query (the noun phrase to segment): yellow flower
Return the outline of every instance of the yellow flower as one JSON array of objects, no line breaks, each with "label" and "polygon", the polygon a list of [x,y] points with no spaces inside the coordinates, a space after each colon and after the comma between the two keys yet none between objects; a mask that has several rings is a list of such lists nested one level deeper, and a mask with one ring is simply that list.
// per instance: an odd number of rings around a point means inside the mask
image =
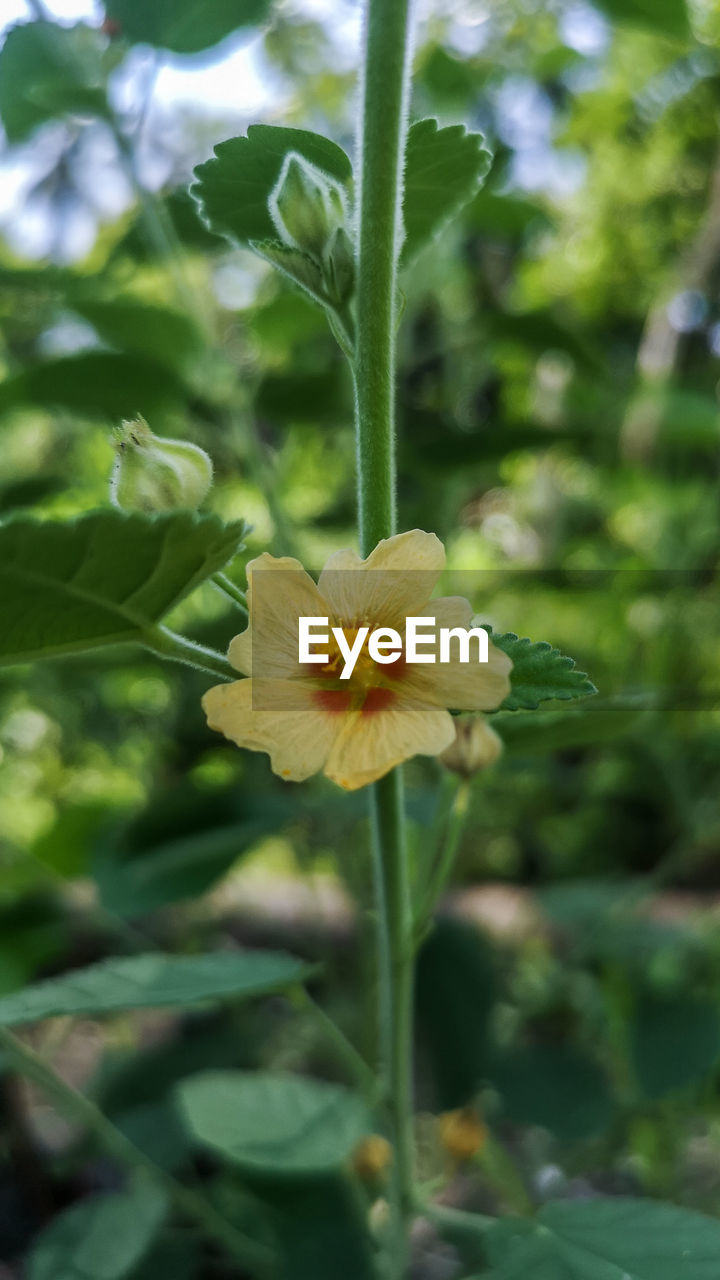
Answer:
[{"label": "yellow flower", "polygon": [[415,754],[438,755],[456,738],[449,709],[492,710],[509,694],[510,659],[490,643],[488,663],[453,661],[415,666],[400,659],[391,665],[378,665],[364,648],[349,680],[339,679],[343,661],[331,637],[327,665],[311,667],[299,663],[298,618],[328,617],[330,626],[342,626],[349,643],[358,627],[391,627],[404,634],[407,616],[435,617],[437,627],[470,627],[472,615],[470,603],[459,596],[429,600],[445,561],[444,547],[434,534],[415,530],[383,540],[364,561],[348,549],[332,555],[316,585],[297,560],[264,554],[247,565],[251,626],[231,642],[228,657],[237,670],[250,678],[212,688],[202,698],[209,725],[242,747],[269,753],[274,772],[287,780],[301,781],[321,770],[344,789],[353,790],[375,781]]}]

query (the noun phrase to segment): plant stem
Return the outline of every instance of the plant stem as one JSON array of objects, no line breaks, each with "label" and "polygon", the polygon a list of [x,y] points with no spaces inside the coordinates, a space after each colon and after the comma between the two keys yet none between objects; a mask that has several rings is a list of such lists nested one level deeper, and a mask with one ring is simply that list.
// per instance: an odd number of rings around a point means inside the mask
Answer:
[{"label": "plant stem", "polygon": [[394,444],[395,346],[397,323],[397,262],[402,239],[402,197],[410,55],[409,0],[367,0],[364,84],[360,161],[355,382],[359,531],[363,554],[368,554],[378,540],[391,536],[395,528],[395,467]]},{"label": "plant stem", "polygon": [[161,624],[147,629],[143,634],[140,643],[147,649],[161,657],[189,665],[225,680],[235,680],[238,674],[229,662],[221,653],[192,641],[186,637],[173,632]]},{"label": "plant stem", "polygon": [[466,824],[469,806],[470,790],[468,781],[460,781],[454,793],[449,812],[443,842],[417,909],[415,929],[417,941],[420,941],[436,904],[453,868],[461,838]]},{"label": "plant stem", "polygon": [[6,1028],[0,1026],[0,1046],[14,1069],[21,1075],[34,1082],[67,1119],[86,1128],[112,1159],[133,1170],[141,1170],[163,1189],[180,1211],[200,1225],[207,1236],[214,1239],[237,1261],[252,1268],[254,1274],[269,1274],[273,1256],[265,1247],[240,1232],[220,1214],[204,1196],[178,1182],[158,1166],[116,1128],[91,1101],[69,1085],[35,1052]]},{"label": "plant stem", "polygon": [[[354,366],[359,538],[363,555],[368,555],[376,543],[396,532],[394,442],[395,346],[397,323],[397,265],[402,236],[402,195],[411,43],[409,0],[368,0],[366,13],[362,116],[359,140],[360,170],[355,358]],[[388,1267],[393,1280],[401,1280],[407,1269],[409,1222],[414,1211],[412,1113],[412,1055],[413,927],[407,861],[402,775],[396,770],[371,787],[371,809],[378,930],[379,1045],[383,1090],[389,1111],[394,1152]]]},{"label": "plant stem", "polygon": [[248,621],[248,607],[246,593],[239,587],[227,576],[223,572],[219,572],[212,575],[211,581],[221,592],[233,602],[244,616],[245,620]]},{"label": "plant stem", "polygon": [[378,1086],[374,1071],[336,1023],[310,995],[304,987],[298,989],[297,995],[299,1004],[313,1018],[328,1041],[333,1045],[338,1061],[342,1062],[368,1099],[373,1101],[377,1098]]},{"label": "plant stem", "polygon": [[373,786],[371,794],[372,837],[378,933],[378,984],[379,1042],[381,1077],[390,1120],[394,1150],[393,1177],[393,1219],[391,1235],[393,1276],[403,1277],[407,1260],[407,1237],[409,1221],[414,1211],[413,1164],[412,1043],[413,965],[413,922],[407,862],[403,784],[402,773],[398,768]]}]

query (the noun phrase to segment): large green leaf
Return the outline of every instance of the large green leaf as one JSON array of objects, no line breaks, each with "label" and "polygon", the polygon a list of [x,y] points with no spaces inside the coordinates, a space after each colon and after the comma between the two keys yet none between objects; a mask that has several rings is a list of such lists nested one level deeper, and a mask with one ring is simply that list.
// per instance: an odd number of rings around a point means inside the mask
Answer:
[{"label": "large green leaf", "polygon": [[511,676],[511,692],[503,703],[501,709],[505,711],[536,708],[540,702],[553,699],[566,700],[584,697],[597,693],[596,689],[585,673],[578,671],[573,659],[563,654],[546,642],[533,642],[528,638],[520,638],[513,633],[495,634],[489,626],[485,627],[491,635],[493,644],[507,654],[514,661]]},{"label": "large green leaf", "polygon": [[87,1198],[61,1213],[40,1233],[29,1256],[26,1271],[27,1280],[121,1280],[139,1263],[149,1248],[165,1217],[167,1206],[165,1196],[153,1185],[140,1182],[126,1192],[108,1192]]},{"label": "large green leaf", "polygon": [[162,412],[187,400],[188,391],[176,372],[144,354],[89,350],[76,355],[62,357],[32,366],[0,382],[0,413],[19,406],[36,405],[48,409],[62,408],[74,413],[93,417],[102,416],[112,420],[136,417],[140,412],[150,419]]},{"label": "large green leaf", "polygon": [[369,1228],[366,1198],[343,1172],[334,1172],[321,1178],[313,1178],[310,1182],[282,1181],[264,1187],[262,1193],[278,1257],[278,1280],[339,1280],[377,1280],[372,1241]]},{"label": "large green leaf", "polygon": [[368,1113],[360,1098],[338,1085],[273,1072],[209,1072],[189,1079],[179,1086],[179,1096],[184,1116],[195,1138],[247,1172],[268,1176],[307,1176],[320,1174],[341,1166],[369,1128]]},{"label": "large green leaf", "polygon": [[189,316],[181,312],[164,307],[149,305],[132,298],[119,298],[108,300],[75,297],[71,299],[72,309],[90,323],[105,342],[121,351],[135,353],[174,369],[182,370],[198,358],[204,347],[197,328]]},{"label": "large green leaf", "polygon": [[720,1221],[668,1204],[623,1198],[600,1199],[550,1203],[541,1210],[536,1221],[503,1219],[490,1229],[486,1238],[489,1261],[495,1266],[490,1280],[717,1280],[720,1255]]},{"label": "large green leaf", "polygon": [[716,1002],[692,996],[686,991],[669,995],[640,993],[630,1023],[630,1043],[637,1081],[646,1098],[655,1099],[699,1083],[713,1071],[720,1061],[720,1010]]},{"label": "large green leaf", "polygon": [[178,512],[149,517],[107,509],[71,522],[15,520],[0,528],[0,586],[4,615],[0,639],[0,664],[16,663],[136,639],[208,576],[222,567],[238,549],[243,535],[243,523],[223,524],[217,517]]},{"label": "large green leaf", "polygon": [[68,28],[58,26],[50,22],[38,21],[15,27],[10,30],[0,53],[0,115],[8,140],[13,143],[23,141],[37,126],[54,117],[67,113],[102,116],[107,114],[102,38],[96,30],[84,25]]},{"label": "large green leaf", "polygon": [[177,53],[195,53],[213,46],[239,28],[260,23],[266,18],[270,0],[150,0],[105,0],[105,10],[108,17],[119,24],[121,34],[130,41],[165,48]]},{"label": "large green leaf", "polygon": [[285,156],[290,152],[296,152],[339,182],[348,183],[352,175],[351,162],[341,148],[323,136],[303,130],[262,125],[250,125],[246,137],[235,137],[216,146],[214,156],[195,170],[196,181],[190,191],[200,205],[207,224],[212,231],[223,234],[238,243],[273,240],[277,234],[268,209],[268,199],[278,178]]},{"label": "large green leaf", "polygon": [[462,124],[439,128],[436,120],[430,118],[417,121],[409,130],[406,155],[405,191],[403,208],[405,237],[402,253],[404,263],[409,262],[442,228],[462,206],[476,194],[488,172],[492,158],[480,133],[468,133]]},{"label": "large green leaf", "polygon": [[619,24],[646,28],[658,34],[680,39],[688,38],[690,30],[687,6],[685,0],[595,0],[597,7],[604,11],[611,19]]},{"label": "large green leaf", "polygon": [[226,998],[251,998],[284,989],[303,981],[310,971],[307,965],[287,954],[261,951],[241,951],[192,956],[174,956],[159,953],[109,959],[84,969],[75,970],[0,999],[0,1025],[13,1026],[62,1015],[89,1016],[141,1008],[182,1007],[195,1003]]}]

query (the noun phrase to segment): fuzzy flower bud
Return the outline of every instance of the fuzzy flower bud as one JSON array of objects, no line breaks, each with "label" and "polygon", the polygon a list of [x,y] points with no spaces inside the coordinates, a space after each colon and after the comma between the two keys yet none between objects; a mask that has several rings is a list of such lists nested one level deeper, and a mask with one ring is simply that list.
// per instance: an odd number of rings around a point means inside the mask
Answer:
[{"label": "fuzzy flower bud", "polygon": [[481,713],[473,716],[456,717],[454,722],[456,735],[455,740],[439,757],[441,762],[447,769],[468,779],[497,761],[503,750],[503,741]]},{"label": "fuzzy flower bud", "polygon": [[205,451],[189,442],[155,436],[143,418],[125,422],[113,432],[117,455],[110,482],[110,498],[114,505],[122,509],[147,513],[166,511],[178,508],[197,509],[206,497],[212,484],[212,462]]},{"label": "fuzzy flower bud", "polygon": [[275,187],[269,199],[269,209],[272,220],[282,241],[293,248],[309,253],[319,260],[339,227],[347,221],[345,197],[340,185],[324,174],[298,153],[292,152],[286,156]]}]

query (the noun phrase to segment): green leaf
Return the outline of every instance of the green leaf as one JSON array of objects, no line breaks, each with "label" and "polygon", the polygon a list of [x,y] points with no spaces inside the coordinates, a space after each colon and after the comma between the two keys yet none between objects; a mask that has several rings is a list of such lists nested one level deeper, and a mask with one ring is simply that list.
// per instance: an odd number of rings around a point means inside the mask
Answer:
[{"label": "green leaf", "polygon": [[10,30],[0,53],[0,115],[9,143],[22,142],[37,127],[53,117],[67,113],[103,116],[108,115],[103,60],[103,39],[97,31],[82,24],[68,29],[43,20],[14,27]]},{"label": "green leaf", "polygon": [[19,406],[35,405],[50,409],[59,408],[90,417],[105,417],[112,420],[137,417],[140,412],[150,419],[187,400],[187,389],[177,374],[165,365],[143,355],[95,351],[87,351],[77,355],[63,357],[30,367],[0,382],[0,413]]},{"label": "green leaf", "polygon": [[606,1132],[612,1118],[613,1105],[609,1082],[604,1072],[586,1053],[570,1044],[556,1043],[537,1043],[530,1046],[523,1046],[500,1053],[496,1057],[489,1075],[503,1099],[503,1116],[516,1124],[541,1126],[566,1142],[577,1141]]},{"label": "green leaf", "polygon": [[641,708],[611,704],[606,701],[601,704],[535,713],[502,712],[493,718],[493,728],[499,733],[508,749],[515,752],[542,753],[586,746],[594,746],[627,734],[639,727],[646,718]]},{"label": "green leaf", "polygon": [[462,124],[439,128],[437,120],[430,118],[413,123],[408,134],[403,212],[405,228],[405,239],[402,252],[402,264],[407,264],[479,190],[488,172],[492,158],[484,143],[484,136],[478,133],[468,133]]},{"label": "green leaf", "polygon": [[112,301],[72,298],[70,304],[75,312],[88,321],[107,344],[121,351],[134,353],[173,369],[182,370],[200,356],[204,347],[196,326],[187,315],[169,308],[144,304],[134,299],[118,298]]},{"label": "green leaf", "polygon": [[263,1203],[267,1206],[269,1223],[274,1232],[274,1245],[279,1256],[278,1280],[338,1280],[378,1280],[369,1228],[366,1198],[344,1173],[333,1173],[309,1182],[277,1182],[263,1188]]},{"label": "green leaf", "polygon": [[614,21],[621,25],[645,28],[656,33],[678,39],[686,39],[691,34],[687,6],[685,0],[596,0],[597,7],[603,11]]},{"label": "green leaf", "polygon": [[273,1072],[208,1072],[184,1082],[178,1087],[181,1106],[189,1128],[200,1143],[213,1149],[246,1172],[269,1176],[312,1176],[340,1167],[369,1128],[369,1118],[363,1103],[356,1095],[338,1085]]},{"label": "green leaf", "polygon": [[714,1070],[720,1061],[720,1011],[716,1002],[696,998],[684,991],[673,995],[657,995],[646,992],[639,995],[630,1023],[630,1044],[636,1076],[645,1098],[654,1100],[701,1082]]},{"label": "green leaf", "polygon": [[290,152],[297,152],[319,169],[345,185],[352,178],[352,166],[345,152],[337,145],[323,136],[303,130],[262,125],[250,125],[246,137],[231,138],[215,147],[214,158],[197,167],[191,193],[199,203],[208,227],[240,244],[276,240],[277,234],[268,209],[268,200],[278,178],[285,156]]},{"label": "green leaf", "polygon": [[248,951],[244,952],[223,952],[194,956],[174,956],[159,953],[109,959],[84,969],[75,970],[0,999],[0,1026],[14,1026],[62,1015],[93,1016],[140,1008],[183,1007],[208,1000],[251,998],[279,991],[303,981],[311,971],[307,965],[287,954],[279,952]]},{"label": "green leaf", "polygon": [[148,44],[178,53],[194,53],[210,48],[238,29],[263,22],[269,7],[269,0],[150,0],[105,0],[105,11],[108,17],[119,24],[123,36],[131,42]]},{"label": "green leaf", "polygon": [[0,527],[0,591],[5,613],[0,639],[0,664],[12,664],[120,642],[134,641],[212,573],[221,568],[239,549],[244,530],[242,522],[226,526],[217,517],[178,512],[149,517],[110,509],[89,514],[73,522],[37,521],[21,518]]},{"label": "green leaf", "polygon": [[125,1193],[110,1192],[92,1196],[62,1212],[40,1233],[28,1258],[26,1274],[28,1280],[119,1280],[139,1263],[149,1248],[166,1214],[167,1204],[164,1195],[153,1185],[140,1181]]},{"label": "green leaf", "polygon": [[720,1251],[720,1221],[669,1204],[624,1198],[549,1203],[541,1210],[536,1221],[504,1219],[489,1229],[486,1238],[489,1260],[494,1266],[491,1280],[717,1280]]},{"label": "green leaf", "polygon": [[536,709],[540,702],[553,699],[566,700],[585,697],[598,692],[585,673],[577,671],[574,660],[545,642],[533,642],[527,638],[520,638],[513,633],[495,634],[490,626],[486,626],[494,645],[507,654],[513,661],[513,669],[511,673],[511,692],[501,706],[501,711]]}]

